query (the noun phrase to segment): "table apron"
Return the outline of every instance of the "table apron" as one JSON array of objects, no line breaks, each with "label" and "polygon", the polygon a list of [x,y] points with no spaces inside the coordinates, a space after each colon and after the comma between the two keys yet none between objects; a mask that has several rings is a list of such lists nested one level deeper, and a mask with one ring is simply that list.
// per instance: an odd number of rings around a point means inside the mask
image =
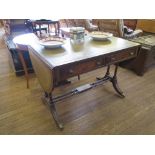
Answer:
[{"label": "table apron", "polygon": [[136,57],[138,52],[138,48],[129,48],[131,49],[123,50],[109,54],[105,54],[105,55],[94,58],[81,61],[71,64],[69,64],[57,67],[54,69],[55,77],[56,81],[58,82],[81,74],[86,73],[93,70],[109,65],[115,64],[129,59],[134,58]]}]

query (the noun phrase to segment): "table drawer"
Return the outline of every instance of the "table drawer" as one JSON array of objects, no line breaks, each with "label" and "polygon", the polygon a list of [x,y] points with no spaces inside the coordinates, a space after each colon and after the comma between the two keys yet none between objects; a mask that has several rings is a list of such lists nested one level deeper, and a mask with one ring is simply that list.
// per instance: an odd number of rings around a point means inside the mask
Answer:
[{"label": "table drawer", "polygon": [[68,65],[64,67],[63,66],[58,69],[58,77],[56,77],[60,80],[63,80],[68,78],[71,77],[84,73],[88,72],[95,69],[99,68],[105,65],[105,63],[104,58],[99,58],[95,60],[91,60],[80,62],[77,63],[72,65],[73,64]]},{"label": "table drawer", "polygon": [[130,49],[125,51],[121,51],[115,54],[108,55],[105,59],[106,59],[106,64],[112,64],[125,60],[136,57],[137,55],[137,51],[134,47],[133,49]]}]

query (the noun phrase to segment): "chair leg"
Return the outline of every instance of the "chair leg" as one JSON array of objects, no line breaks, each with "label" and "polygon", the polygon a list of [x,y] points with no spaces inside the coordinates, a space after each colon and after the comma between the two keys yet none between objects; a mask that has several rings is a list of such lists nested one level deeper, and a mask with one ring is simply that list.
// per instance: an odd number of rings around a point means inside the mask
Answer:
[{"label": "chair leg", "polygon": [[24,70],[27,83],[27,88],[29,88],[29,78],[27,68],[23,55],[22,51],[18,51],[18,54],[21,62]]},{"label": "chair leg", "polygon": [[78,75],[78,80],[80,80],[80,75]]}]

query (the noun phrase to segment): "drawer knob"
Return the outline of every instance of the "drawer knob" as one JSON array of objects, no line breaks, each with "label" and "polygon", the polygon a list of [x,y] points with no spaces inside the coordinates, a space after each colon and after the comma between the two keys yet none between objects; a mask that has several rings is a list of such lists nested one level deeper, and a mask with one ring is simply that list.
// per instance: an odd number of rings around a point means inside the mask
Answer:
[{"label": "drawer knob", "polygon": [[134,55],[134,52],[130,52],[130,55]]},{"label": "drawer knob", "polygon": [[112,57],[111,60],[116,60],[116,58],[114,57]]},{"label": "drawer knob", "polygon": [[99,61],[98,60],[97,65],[101,65],[101,62]]},{"label": "drawer knob", "polygon": [[69,71],[69,73],[73,74],[71,73],[75,72],[71,69]]}]

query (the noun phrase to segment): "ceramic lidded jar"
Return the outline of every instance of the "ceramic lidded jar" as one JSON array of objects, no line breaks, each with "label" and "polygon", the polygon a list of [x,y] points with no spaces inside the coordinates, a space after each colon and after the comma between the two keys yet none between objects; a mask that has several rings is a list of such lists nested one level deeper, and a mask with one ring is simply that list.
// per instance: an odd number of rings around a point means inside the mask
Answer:
[{"label": "ceramic lidded jar", "polygon": [[84,42],[85,30],[85,28],[83,27],[74,27],[70,28],[70,36],[71,40],[72,40],[76,43]]}]

